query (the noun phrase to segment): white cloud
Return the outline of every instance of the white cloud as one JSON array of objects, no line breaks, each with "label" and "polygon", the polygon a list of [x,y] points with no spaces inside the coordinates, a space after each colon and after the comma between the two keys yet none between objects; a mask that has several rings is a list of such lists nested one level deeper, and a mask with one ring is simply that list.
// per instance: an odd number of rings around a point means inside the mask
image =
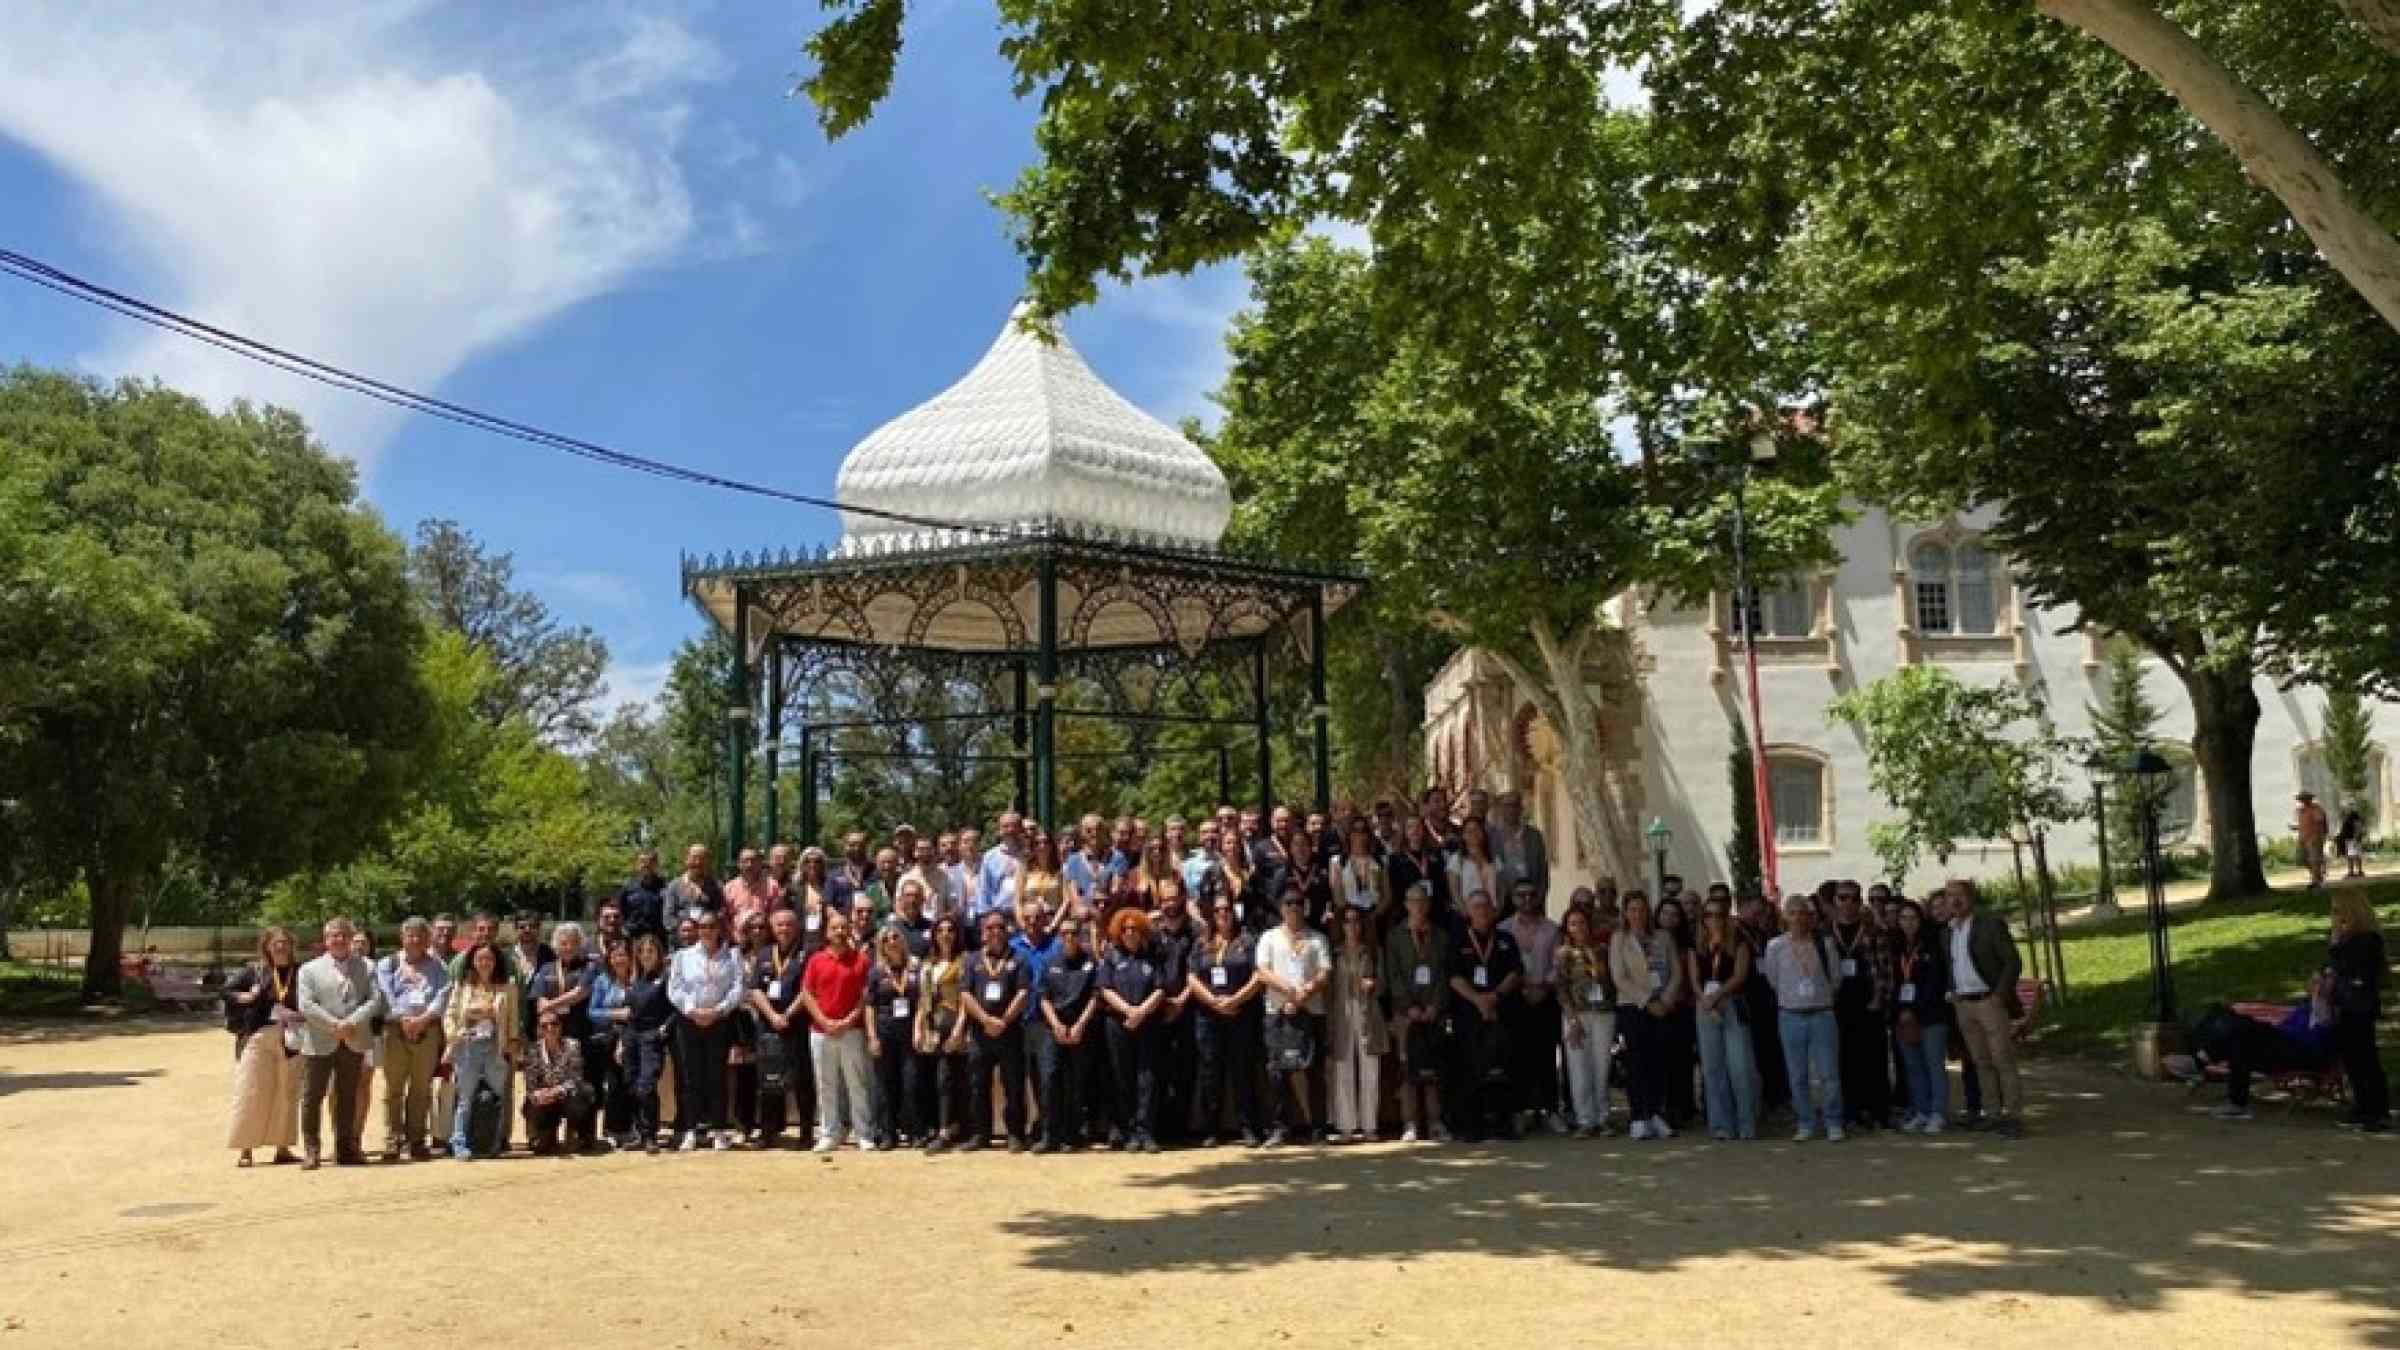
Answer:
[{"label": "white cloud", "polygon": [[[75,0],[20,0],[0,49],[0,134],[22,141],[92,193],[133,256],[165,277],[153,298],[210,322],[412,387],[431,388],[475,353],[512,340],[559,311],[673,257],[692,233],[694,212],[677,158],[687,111],[672,92],[726,72],[723,55],[670,20],[643,17],[601,32],[586,23],[541,42],[533,65],[490,66],[490,26],[473,6],[440,15],[467,30],[445,43],[421,0],[302,8],[238,0],[161,7]],[[102,372],[152,375],[213,400],[245,395],[298,407],[333,449],[370,465],[403,414],[159,332],[132,330],[86,360]]]},{"label": "white cloud", "polygon": [[[553,598],[563,597],[574,602],[572,608],[583,611],[607,611],[615,615],[640,612],[650,599],[634,580],[621,574],[587,570],[538,570],[527,573],[525,586],[551,602],[554,610],[562,608]],[[592,622],[588,615],[576,621]]]},{"label": "white cloud", "polygon": [[1223,342],[1232,317],[1247,301],[1247,285],[1238,264],[1226,263],[1184,276],[1165,275],[1144,277],[1129,284],[1104,285],[1097,307],[1159,328],[1161,340],[1148,346],[1144,355],[1164,369],[1165,394],[1143,399],[1147,411],[1171,424],[1189,415],[1213,425],[1219,412],[1209,397],[1222,383],[1230,361]]},{"label": "white cloud", "polygon": [[650,708],[663,689],[672,669],[672,661],[630,662],[612,661],[604,675],[607,687],[605,702],[610,713],[627,705]]}]

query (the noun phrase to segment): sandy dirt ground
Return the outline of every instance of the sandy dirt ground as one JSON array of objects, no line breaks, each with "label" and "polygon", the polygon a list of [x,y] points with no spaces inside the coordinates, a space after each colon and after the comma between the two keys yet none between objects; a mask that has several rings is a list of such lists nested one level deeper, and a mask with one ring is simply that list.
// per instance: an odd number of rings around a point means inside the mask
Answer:
[{"label": "sandy dirt ground", "polygon": [[1059,1157],[734,1153],[237,1171],[222,1144],[230,1038],[206,1023],[160,1021],[117,1026],[0,1028],[0,1347],[231,1345],[668,1347],[993,1346],[1647,1346],[2400,1347],[2400,1145],[2336,1132],[2323,1112],[2222,1125],[2194,1098],[2080,1065],[2036,1065],[2031,1139],[1879,1137],[1832,1145],[1540,1141],[1485,1148],[1402,1146]]}]

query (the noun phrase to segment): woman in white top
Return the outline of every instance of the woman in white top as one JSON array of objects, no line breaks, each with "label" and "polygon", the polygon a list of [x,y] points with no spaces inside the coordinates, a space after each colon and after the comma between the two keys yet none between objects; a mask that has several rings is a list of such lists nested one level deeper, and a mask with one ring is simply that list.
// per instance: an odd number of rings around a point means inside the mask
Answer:
[{"label": "woman in white top", "polygon": [[1395,916],[1396,905],[1385,864],[1377,854],[1370,826],[1365,816],[1354,816],[1349,823],[1344,849],[1334,880],[1335,897],[1342,909],[1359,911],[1369,916],[1365,935],[1370,944],[1378,944]]},{"label": "woman in white top", "polygon": [[1487,828],[1480,817],[1469,817],[1461,828],[1459,849],[1450,858],[1448,868],[1451,896],[1458,901],[1463,912],[1465,898],[1479,892],[1498,898],[1505,895],[1499,884],[1499,865],[1492,852]]},{"label": "woman in white top", "polygon": [[1609,965],[1618,1000],[1617,1030],[1625,1041],[1630,1127],[1629,1134],[1633,1139],[1670,1138],[1674,1132],[1664,1119],[1665,1018],[1683,991],[1683,978],[1672,938],[1653,927],[1650,903],[1642,890],[1627,891],[1621,903],[1621,924],[1611,939]]}]

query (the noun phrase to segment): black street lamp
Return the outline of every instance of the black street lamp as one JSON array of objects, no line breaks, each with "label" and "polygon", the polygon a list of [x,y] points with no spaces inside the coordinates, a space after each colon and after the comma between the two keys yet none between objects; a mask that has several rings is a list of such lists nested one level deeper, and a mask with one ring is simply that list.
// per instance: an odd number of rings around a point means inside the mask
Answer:
[{"label": "black street lamp", "polygon": [[2096,832],[2098,876],[2093,912],[2094,917],[2104,920],[2116,918],[2120,912],[2114,890],[2113,872],[2110,861],[2106,811],[2105,784],[2114,767],[2103,751],[2097,749],[2083,762],[2091,780],[2093,796],[2093,816]]},{"label": "black street lamp", "polygon": [[2120,774],[2135,781],[2141,820],[2141,860],[2150,924],[2150,943],[2154,982],[2153,1021],[2170,1026],[2177,1022],[2176,1003],[2171,971],[2167,913],[2163,889],[2164,871],[2160,848],[2159,810],[2163,781],[2174,772],[2172,764],[2144,743],[2120,766]]}]

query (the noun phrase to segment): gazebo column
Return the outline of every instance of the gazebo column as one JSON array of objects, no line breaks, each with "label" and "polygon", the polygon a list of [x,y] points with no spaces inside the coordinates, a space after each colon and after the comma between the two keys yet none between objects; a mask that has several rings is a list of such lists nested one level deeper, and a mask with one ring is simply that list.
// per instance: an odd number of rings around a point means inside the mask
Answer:
[{"label": "gazebo column", "polygon": [[720,864],[730,868],[737,860],[746,838],[746,766],[751,713],[747,639],[750,598],[748,588],[737,583],[734,589],[734,612],[732,634],[735,651],[730,702],[726,710],[727,732],[727,762],[729,778],[729,805],[727,850]]},{"label": "gazebo column", "polygon": [[800,732],[799,754],[801,763],[799,825],[798,841],[804,849],[818,844],[818,812],[817,751],[813,742],[815,727],[803,721]]},{"label": "gazebo column", "polygon": [[1313,732],[1314,809],[1330,814],[1331,796],[1329,728],[1330,709],[1327,699],[1326,651],[1326,624],[1322,587],[1311,590],[1310,605],[1311,709]]},{"label": "gazebo column", "polygon": [[1259,811],[1263,828],[1275,805],[1274,801],[1267,649],[1267,640],[1262,634],[1253,649],[1254,701],[1254,728],[1258,773]]},{"label": "gazebo column", "polygon": [[1046,548],[1039,562],[1037,589],[1037,705],[1033,730],[1035,812],[1044,831],[1055,831],[1057,817],[1056,734],[1056,706],[1058,690],[1058,609],[1056,560],[1055,552]]},{"label": "gazebo column", "polygon": [[1020,657],[1014,662],[1014,715],[1012,720],[1013,784],[1012,808],[1022,815],[1030,809],[1031,801],[1028,788],[1029,762],[1028,757],[1029,669],[1027,659]]},{"label": "gazebo column", "polygon": [[762,841],[771,848],[780,838],[779,779],[783,724],[783,672],[782,649],[779,641],[770,638],[767,650],[766,672],[767,688],[767,723],[764,747],[765,779],[763,793]]}]

